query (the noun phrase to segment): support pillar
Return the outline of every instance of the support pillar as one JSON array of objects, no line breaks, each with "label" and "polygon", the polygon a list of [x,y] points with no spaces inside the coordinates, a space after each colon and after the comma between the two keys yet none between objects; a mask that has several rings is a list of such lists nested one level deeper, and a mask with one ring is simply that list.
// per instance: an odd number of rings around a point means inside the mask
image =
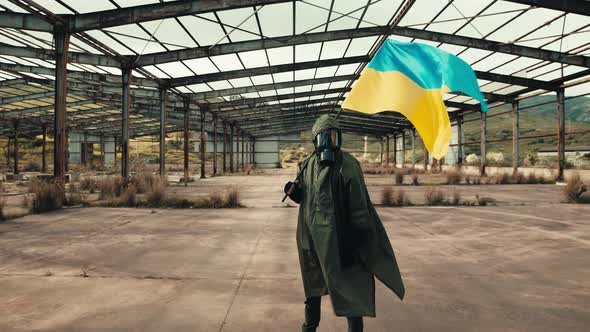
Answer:
[{"label": "support pillar", "polygon": [[65,132],[65,171],[68,172],[69,170],[69,166],[70,154],[69,147],[70,143],[69,136],[70,131],[68,127],[66,127]]},{"label": "support pillar", "polygon": [[405,167],[406,155],[406,138],[405,131],[402,131],[401,141],[402,146],[401,153],[401,160],[402,168]]},{"label": "support pillar", "polygon": [[217,176],[217,118],[214,114],[213,119],[213,176]]},{"label": "support pillar", "polygon": [[396,168],[397,166],[397,146],[398,148],[397,139],[397,135],[394,135],[393,138],[393,143],[394,147],[393,152],[393,167]]},{"label": "support pillar", "polygon": [[183,105],[184,103],[183,133],[183,162],[184,178],[184,182],[185,188],[188,184],[189,172],[189,120],[190,122],[189,115],[189,107],[190,103],[188,99],[185,99]]},{"label": "support pillar", "polygon": [[11,140],[10,136],[7,137],[6,150],[6,165],[8,172],[10,169],[10,161],[11,163],[10,156],[11,144]]},{"label": "support pillar", "polygon": [[566,159],[565,158],[565,110],[564,89],[557,90],[557,157],[557,181],[564,181],[564,171]]},{"label": "support pillar", "polygon": [[254,168],[256,168],[256,158],[255,147],[256,141],[254,136],[253,135],[251,140],[252,144],[252,163]]},{"label": "support pillar", "polygon": [[165,88],[160,88],[160,126],[159,149],[159,164],[160,176],[164,177],[166,173],[165,167],[166,161],[165,163],[166,148],[165,144],[166,132],[166,112],[167,96]]},{"label": "support pillar", "polygon": [[55,83],[54,92],[55,92],[54,105],[54,178],[61,190],[65,192],[66,153],[66,106],[67,84],[67,71],[68,53],[70,34],[62,30],[56,30],[54,34],[55,44]]},{"label": "support pillar", "polygon": [[42,128],[42,164],[41,169],[42,173],[46,173],[47,172],[46,153],[47,133],[47,125],[43,123]]},{"label": "support pillar", "polygon": [[424,159],[423,164],[424,162],[424,169],[425,171],[428,170],[429,160],[429,153],[426,146],[423,141],[423,147]]},{"label": "support pillar", "polygon": [[18,120],[14,122],[14,155],[15,153],[14,160],[14,174],[19,174],[19,156],[18,152],[19,140],[19,135]]},{"label": "support pillar", "polygon": [[222,164],[222,168],[224,175],[227,171],[227,139],[226,128],[227,126],[225,122],[223,122],[223,145],[222,149],[223,153]]},{"label": "support pillar", "polygon": [[512,102],[512,109],[513,141],[513,172],[515,175],[518,171],[518,168],[520,163],[519,154],[519,102],[516,100]]},{"label": "support pillar", "polygon": [[245,162],[245,136],[243,130],[241,133],[241,155],[241,169],[244,170]]},{"label": "support pillar", "polygon": [[383,164],[384,145],[383,138],[384,137],[379,137],[380,143],[380,164]]},{"label": "support pillar", "polygon": [[[129,114],[131,95],[130,97],[130,86],[132,73],[130,68],[122,68],[122,106],[121,139],[121,175],[124,181],[127,181],[129,174]],[[116,162],[116,143],[115,145],[115,164]]]},{"label": "support pillar", "polygon": [[457,163],[459,167],[462,167],[463,163],[463,133],[462,124],[463,120],[462,116],[461,116],[457,118]]},{"label": "support pillar", "polygon": [[415,145],[416,137],[416,131],[417,130],[413,129],[411,131],[411,140],[412,158],[412,168],[415,168],[416,160],[416,143]]},{"label": "support pillar", "polygon": [[480,144],[481,156],[480,175],[485,177],[486,173],[486,168],[487,162],[486,158],[487,152],[487,113],[485,112],[480,112],[481,116],[481,140]]},{"label": "support pillar", "polygon": [[230,173],[233,173],[234,171],[234,125],[232,124],[230,124],[229,139],[229,150],[230,166],[229,164]]},{"label": "support pillar", "polygon": [[240,136],[239,129],[236,129],[236,172],[239,172],[240,170]]},{"label": "support pillar", "polygon": [[386,166],[389,166],[390,148],[390,138],[388,134],[386,137],[386,156],[385,158],[386,162]]},{"label": "support pillar", "polygon": [[206,140],[205,127],[206,107],[202,105],[200,107],[200,150],[199,148],[200,152],[201,173],[200,178],[206,178],[205,170],[206,154],[205,155],[206,149]]}]

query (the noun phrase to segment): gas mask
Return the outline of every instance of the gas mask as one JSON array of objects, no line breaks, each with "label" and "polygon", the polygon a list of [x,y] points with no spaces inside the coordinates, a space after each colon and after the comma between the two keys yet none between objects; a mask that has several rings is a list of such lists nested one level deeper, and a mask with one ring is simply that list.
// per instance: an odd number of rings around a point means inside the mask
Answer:
[{"label": "gas mask", "polygon": [[340,130],[332,128],[328,128],[318,133],[314,139],[314,145],[317,153],[319,157],[320,165],[329,165],[334,162],[336,157],[336,153],[341,147],[342,142],[342,138]]}]

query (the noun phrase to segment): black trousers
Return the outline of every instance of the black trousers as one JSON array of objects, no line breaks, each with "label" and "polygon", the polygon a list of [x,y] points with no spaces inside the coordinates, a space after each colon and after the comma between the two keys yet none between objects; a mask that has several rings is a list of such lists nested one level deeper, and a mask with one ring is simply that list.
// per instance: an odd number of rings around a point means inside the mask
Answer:
[{"label": "black trousers", "polygon": [[[314,297],[310,298],[307,298],[305,302],[305,321],[302,327],[302,332],[315,332],[319,325],[321,313],[321,297]],[[348,332],[363,332],[363,321],[362,317],[347,317],[348,323]]]}]

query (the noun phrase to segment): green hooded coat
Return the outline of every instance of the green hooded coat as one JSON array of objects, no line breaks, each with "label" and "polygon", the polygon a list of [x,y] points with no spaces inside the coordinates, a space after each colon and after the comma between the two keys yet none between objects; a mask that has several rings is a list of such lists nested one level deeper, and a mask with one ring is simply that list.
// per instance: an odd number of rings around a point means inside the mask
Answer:
[{"label": "green hooded coat", "polygon": [[[336,160],[331,166],[320,166],[319,159],[315,153],[304,160],[298,168],[308,164],[300,178],[302,192],[298,220],[297,241],[300,264],[306,297],[316,297],[329,294],[336,315],[350,317],[364,316],[375,317],[375,286],[374,277],[376,277],[395,293],[402,300],[405,290],[392,247],[381,221],[369,198],[359,162],[350,154],[341,151],[336,154]],[[317,120],[312,129],[313,137],[326,128],[339,128],[338,122],[327,114]]]}]

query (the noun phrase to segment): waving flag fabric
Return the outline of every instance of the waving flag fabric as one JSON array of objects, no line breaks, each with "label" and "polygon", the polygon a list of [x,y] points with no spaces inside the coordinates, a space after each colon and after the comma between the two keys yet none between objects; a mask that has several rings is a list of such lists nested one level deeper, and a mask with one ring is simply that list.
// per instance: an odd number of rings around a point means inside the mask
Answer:
[{"label": "waving flag fabric", "polygon": [[478,100],[481,104],[482,111],[487,112],[488,106],[479,88],[475,73],[468,64],[455,55],[428,45],[417,43],[403,43],[388,39],[377,52],[368,65],[344,102],[342,108],[371,114],[386,111],[395,111],[404,115],[414,126],[422,138],[425,145],[435,159],[441,159],[448,151],[451,133],[450,121],[443,100],[443,95],[448,92],[459,92]]}]

